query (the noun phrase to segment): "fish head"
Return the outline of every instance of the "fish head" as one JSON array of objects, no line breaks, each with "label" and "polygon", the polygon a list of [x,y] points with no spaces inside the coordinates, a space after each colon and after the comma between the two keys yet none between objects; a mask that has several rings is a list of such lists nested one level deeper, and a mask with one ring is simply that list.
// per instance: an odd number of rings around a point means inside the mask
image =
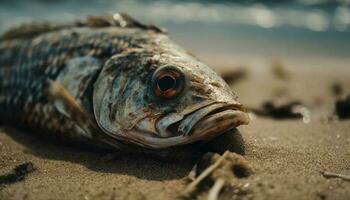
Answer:
[{"label": "fish head", "polygon": [[237,97],[223,79],[209,67],[181,48],[171,42],[165,35],[162,40],[157,39],[152,45],[126,51],[111,58],[107,61],[94,86],[93,99],[94,112],[97,123],[104,133],[119,140],[151,149],[161,149],[203,141],[208,141],[240,125],[248,124],[249,118],[242,104],[237,101]]}]

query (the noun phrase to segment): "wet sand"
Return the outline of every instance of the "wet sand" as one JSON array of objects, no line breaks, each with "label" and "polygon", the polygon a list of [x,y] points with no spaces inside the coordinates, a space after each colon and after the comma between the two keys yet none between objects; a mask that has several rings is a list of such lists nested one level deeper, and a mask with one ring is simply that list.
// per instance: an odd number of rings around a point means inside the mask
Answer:
[{"label": "wet sand", "polygon": [[[350,88],[350,73],[326,71],[292,71],[290,80],[279,80],[271,74],[269,69],[249,69],[248,77],[231,86],[238,93],[241,101],[249,107],[257,108],[265,101],[275,98],[276,94],[283,94],[289,98],[299,100],[311,109],[311,123],[305,123],[300,119],[288,119],[282,120],[265,117],[254,116],[250,125],[239,128],[246,143],[246,158],[254,172],[250,177],[239,179],[235,184],[244,186],[238,191],[233,188],[225,189],[219,199],[350,199],[350,182],[337,178],[326,179],[320,172],[326,171],[350,175],[350,120],[327,120],[331,116],[335,99],[331,92],[331,85],[335,82],[339,82],[346,88]],[[0,186],[0,199],[132,199],[176,199],[188,183],[186,177],[196,160],[171,161],[145,156],[118,155],[114,160],[107,160],[105,154],[41,140],[26,132],[0,126],[0,175],[7,173],[19,165],[26,162],[32,162],[37,170],[28,174],[24,180]],[[206,191],[198,195],[198,199],[206,199]]]}]

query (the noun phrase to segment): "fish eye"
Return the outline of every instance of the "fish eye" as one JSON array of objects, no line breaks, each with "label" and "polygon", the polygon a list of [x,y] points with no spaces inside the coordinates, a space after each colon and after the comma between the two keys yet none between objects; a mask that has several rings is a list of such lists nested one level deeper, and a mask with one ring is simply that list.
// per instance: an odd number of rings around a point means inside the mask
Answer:
[{"label": "fish eye", "polygon": [[153,83],[153,88],[155,96],[162,99],[171,99],[175,98],[181,94],[183,90],[185,83],[185,78],[184,74],[180,68],[173,66],[164,66],[156,70],[154,74],[152,79]]}]

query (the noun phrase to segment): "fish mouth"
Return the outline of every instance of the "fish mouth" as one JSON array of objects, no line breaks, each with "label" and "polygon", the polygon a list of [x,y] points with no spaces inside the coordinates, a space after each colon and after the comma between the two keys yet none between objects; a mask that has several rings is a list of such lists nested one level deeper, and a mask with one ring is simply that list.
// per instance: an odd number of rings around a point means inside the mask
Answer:
[{"label": "fish mouth", "polygon": [[180,114],[176,113],[172,113],[165,116],[158,120],[155,125],[156,134],[138,134],[134,131],[133,138],[134,142],[146,147],[153,149],[160,149],[192,143],[199,141],[209,141],[222,134],[238,126],[248,124],[249,122],[249,117],[244,108],[241,104],[233,103],[214,102],[196,109],[188,113],[184,113]]},{"label": "fish mouth", "polygon": [[208,141],[227,131],[240,125],[249,124],[249,118],[243,107],[236,104],[215,103],[205,107],[187,116],[181,121],[174,124],[170,125],[168,129],[170,133],[181,135],[187,138],[188,143],[197,141],[198,140]]}]

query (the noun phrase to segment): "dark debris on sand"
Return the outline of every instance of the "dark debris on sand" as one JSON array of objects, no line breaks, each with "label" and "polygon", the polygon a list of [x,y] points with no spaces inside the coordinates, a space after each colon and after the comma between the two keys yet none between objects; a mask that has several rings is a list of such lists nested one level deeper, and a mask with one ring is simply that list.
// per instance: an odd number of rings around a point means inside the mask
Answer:
[{"label": "dark debris on sand", "polygon": [[350,118],[350,95],[346,96],[348,97],[338,99],[335,104],[335,111],[339,119],[346,119]]},{"label": "dark debris on sand", "polygon": [[344,88],[342,84],[340,83],[334,83],[331,88],[332,92],[336,99],[335,104],[335,114],[337,115],[339,119],[346,119],[350,118],[350,95],[348,94],[347,96],[345,92],[344,93]]},{"label": "dark debris on sand", "polygon": [[233,84],[244,79],[248,76],[248,71],[246,69],[240,68],[242,69],[239,69],[228,72],[221,74],[222,78],[229,84]]},{"label": "dark debris on sand", "polygon": [[287,81],[291,79],[291,74],[281,62],[277,61],[276,61],[274,62],[273,62],[271,66],[272,70],[272,72],[274,76],[275,77],[280,80]]},{"label": "dark debris on sand", "polygon": [[339,83],[334,83],[332,86],[331,90],[332,90],[333,95],[337,96],[341,96],[344,92],[343,86]]},{"label": "dark debris on sand", "polygon": [[26,162],[26,163],[18,165],[10,172],[6,174],[2,175],[0,175],[0,185],[3,184],[10,184],[24,180],[27,175],[35,170],[34,164],[31,162]]},{"label": "dark debris on sand", "polygon": [[299,106],[303,106],[301,102],[297,101],[293,100],[295,101],[291,101],[282,103],[278,103],[274,101],[268,101],[264,103],[263,104],[260,109],[251,109],[255,114],[263,116],[270,117],[277,119],[285,119],[302,118],[303,116],[300,112],[296,112],[296,108]]}]

